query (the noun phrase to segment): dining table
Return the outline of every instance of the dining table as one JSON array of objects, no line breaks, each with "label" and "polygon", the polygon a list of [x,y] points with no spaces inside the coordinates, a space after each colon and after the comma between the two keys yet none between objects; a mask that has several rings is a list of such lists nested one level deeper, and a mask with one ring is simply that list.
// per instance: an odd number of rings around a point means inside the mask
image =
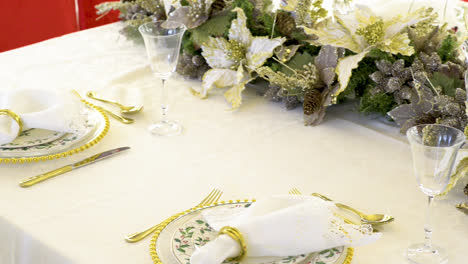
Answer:
[{"label": "dining table", "polygon": [[[143,230],[195,205],[214,188],[223,190],[222,200],[260,199],[279,194],[287,194],[293,187],[305,194],[320,193],[369,213],[385,213],[395,216],[394,222],[378,227],[383,234],[377,242],[355,249],[352,264],[396,264],[407,263],[403,254],[409,245],[423,240],[427,198],[419,189],[414,175],[410,146],[397,127],[380,116],[359,114],[353,101],[329,107],[324,122],[316,126],[304,126],[302,109],[288,110],[280,103],[268,101],[252,86],[244,92],[242,106],[233,112],[223,97],[223,89],[214,89],[208,98],[203,100],[191,94],[190,88],[202,85],[199,80],[187,80],[175,73],[168,81],[169,92],[170,118],[178,120],[184,127],[182,135],[171,137],[154,136],[146,130],[149,124],[160,117],[159,94],[160,82],[152,73],[147,61],[144,45],[138,40],[128,39],[119,33],[123,26],[120,22],[70,34],[0,54],[0,91],[12,89],[41,89],[49,91],[77,90],[83,97],[90,90],[110,97],[115,90],[124,91],[127,99],[145,106],[142,112],[133,116],[134,124],[123,124],[111,119],[109,132],[98,144],[82,152],[59,159],[28,163],[0,163],[0,264],[93,264],[102,263],[125,264],[153,264],[149,253],[150,237],[136,243],[128,243],[123,239],[126,235]],[[434,242],[448,250],[450,264],[468,263],[468,215],[456,209],[455,204],[468,201],[462,190],[465,184],[458,184],[448,195],[437,199],[433,209]],[[54,178],[28,188],[21,188],[18,184],[22,179],[58,168],[103,151],[125,146],[132,149],[113,157]],[[87,97],[88,102],[98,103]]]}]

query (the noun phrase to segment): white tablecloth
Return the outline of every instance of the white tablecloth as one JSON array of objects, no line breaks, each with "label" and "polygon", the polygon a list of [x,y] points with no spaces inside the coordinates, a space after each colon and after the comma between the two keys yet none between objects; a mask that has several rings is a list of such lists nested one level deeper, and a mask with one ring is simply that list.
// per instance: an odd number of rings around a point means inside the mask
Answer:
[{"label": "white tablecloth", "polygon": [[[222,188],[225,199],[261,198],[271,194],[284,194],[294,186],[306,193],[319,192],[368,212],[392,213],[397,221],[382,228],[384,235],[377,243],[357,249],[353,263],[366,264],[387,263],[398,264],[405,263],[403,253],[408,244],[422,241],[426,197],[418,190],[413,173],[409,147],[395,128],[359,115],[349,110],[350,106],[331,108],[324,123],[317,127],[303,127],[301,110],[288,111],[280,104],[267,101],[247,91],[244,104],[237,112],[225,111],[230,107],[218,93],[205,100],[199,100],[190,94],[188,87],[199,82],[183,82],[179,76],[170,80],[170,115],[181,121],[185,128],[182,136],[165,138],[152,136],[145,130],[152,118],[149,104],[158,102],[157,82],[152,76],[146,64],[144,48],[128,41],[117,33],[122,24],[113,24],[50,40],[45,42],[0,54],[0,89],[13,89],[22,87],[52,89],[100,90],[105,93],[105,83],[127,71],[126,79],[114,81],[125,86],[131,91],[143,91],[146,109],[133,125],[123,125],[112,120],[110,132],[103,141],[88,151],[63,159],[38,164],[0,164],[0,264],[20,263],[49,264],[81,263],[131,263],[150,264],[149,238],[140,243],[128,244],[123,239],[125,235],[151,226],[171,215],[194,205],[214,187]],[[455,203],[465,200],[460,186],[445,200],[439,201],[435,207],[435,242],[448,249],[451,264],[467,263],[468,237],[468,217],[454,208]],[[20,179],[45,172],[102,151],[119,146],[132,146],[130,151],[104,161],[55,178],[26,190],[17,186]]]}]

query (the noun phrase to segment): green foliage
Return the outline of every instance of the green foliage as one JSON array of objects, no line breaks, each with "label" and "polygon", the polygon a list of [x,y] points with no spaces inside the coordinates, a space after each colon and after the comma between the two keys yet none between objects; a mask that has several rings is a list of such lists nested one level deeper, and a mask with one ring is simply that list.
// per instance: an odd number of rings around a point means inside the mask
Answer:
[{"label": "green foliage", "polygon": [[190,30],[192,42],[197,45],[200,46],[207,41],[210,36],[223,36],[229,29],[232,20],[230,16],[220,15],[222,16],[217,16],[212,18],[199,27],[194,29]]},{"label": "green foliage", "polygon": [[181,0],[180,2],[181,6],[189,6],[189,2],[186,0]]},{"label": "green foliage", "polygon": [[453,61],[456,59],[458,46],[456,38],[449,34],[442,42],[441,46],[440,47],[437,51],[438,54],[442,60],[443,64],[444,63],[448,61]]},{"label": "green foliage", "polygon": [[365,57],[359,64],[358,68],[354,69],[350,80],[347,87],[338,97],[338,101],[341,102],[348,98],[352,98],[361,97],[365,92],[365,90],[369,85],[374,84],[372,80],[368,76],[377,70],[377,66],[376,68],[375,63],[376,58]]},{"label": "green foliage", "polygon": [[291,38],[297,40],[297,41],[302,43],[306,43],[307,39],[308,41],[308,36],[303,32],[298,30],[291,32]]},{"label": "green foliage", "polygon": [[313,56],[317,56],[319,53],[321,48],[320,46],[316,46],[305,43],[300,49],[300,50],[308,53]]},{"label": "green foliage", "polygon": [[[251,31],[254,36],[263,36],[267,35],[270,36],[273,29],[274,22],[274,18],[269,14],[267,13],[263,13],[262,15],[258,17],[258,20],[256,24],[255,22],[255,27],[251,28]],[[275,28],[275,32],[274,37],[278,36],[279,34]]]},{"label": "green foliage", "polygon": [[[294,69],[298,69],[302,70],[304,65],[306,65],[309,63],[314,62],[314,57],[311,55],[306,51],[300,53],[299,52],[294,55],[286,64],[289,67]],[[286,67],[282,65],[279,69],[279,71],[280,71],[287,74],[292,74],[291,70]]]},{"label": "green foliage", "polygon": [[184,34],[181,47],[181,51],[184,51],[189,54],[194,55],[196,54],[196,50],[191,36],[192,34],[192,33],[188,31]]},{"label": "green foliage", "polygon": [[263,9],[260,11],[264,12],[268,12],[268,9],[273,5],[273,1],[271,0],[263,0]]},{"label": "green foliage", "polygon": [[268,67],[270,68],[274,71],[276,71],[274,72],[280,71],[280,70],[282,66],[281,64],[272,59],[270,59],[263,65]]},{"label": "green foliage", "polygon": [[[232,4],[232,8],[236,8],[237,7],[242,8],[247,18],[247,22],[248,28],[252,28],[252,24],[254,21],[253,17],[254,5],[248,0],[234,0]],[[236,14],[235,13],[231,13],[230,16],[231,20],[235,18]]]},{"label": "green foliage", "polygon": [[365,114],[375,113],[379,113],[385,115],[397,105],[394,100],[393,95],[385,93],[381,93],[374,95],[371,94],[370,91],[373,88],[368,88],[360,100],[359,111]]},{"label": "green foliage", "polygon": [[368,53],[369,54],[365,57],[372,58],[375,60],[379,60],[384,59],[392,63],[393,63],[397,60],[396,59],[392,54],[382,51],[379,49],[373,49]]},{"label": "green foliage", "polygon": [[444,74],[437,72],[435,72],[430,80],[434,87],[440,86],[442,89],[443,94],[453,97],[455,96],[455,92],[457,88],[464,88],[464,81],[456,78],[452,78]]}]

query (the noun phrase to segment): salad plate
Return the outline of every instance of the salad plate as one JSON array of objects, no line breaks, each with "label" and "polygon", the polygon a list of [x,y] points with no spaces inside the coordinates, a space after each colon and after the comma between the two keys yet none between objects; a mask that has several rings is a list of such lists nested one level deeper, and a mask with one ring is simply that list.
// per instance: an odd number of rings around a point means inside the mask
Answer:
[{"label": "salad plate", "polygon": [[9,149],[25,148],[45,144],[56,140],[60,138],[66,134],[60,132],[41,129],[32,128],[21,132],[21,133],[15,140],[11,142],[6,144],[0,145],[0,150]]}]

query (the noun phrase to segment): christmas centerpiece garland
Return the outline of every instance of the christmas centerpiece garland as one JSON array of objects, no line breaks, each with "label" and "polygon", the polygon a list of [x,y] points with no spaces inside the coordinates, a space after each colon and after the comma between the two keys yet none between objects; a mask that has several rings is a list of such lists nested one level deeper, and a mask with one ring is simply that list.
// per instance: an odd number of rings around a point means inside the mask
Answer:
[{"label": "christmas centerpiece garland", "polygon": [[[183,76],[202,79],[202,85],[191,93],[201,98],[207,97],[211,88],[227,88],[224,96],[234,110],[242,105],[242,93],[248,83],[257,82],[267,82],[259,92],[270,100],[284,103],[288,110],[303,106],[305,125],[317,125],[322,122],[328,106],[352,99],[356,100],[359,113],[380,113],[400,126],[402,134],[413,125],[438,123],[467,131],[468,120],[466,110],[467,96],[464,79],[466,65],[459,57],[464,38],[459,30],[441,22],[445,16],[428,7],[401,12],[384,18],[375,14],[369,7],[356,5],[353,9],[351,0],[334,0],[332,14],[323,6],[323,0],[292,0],[284,1],[274,9],[271,0],[177,0],[171,3],[163,0],[122,0],[118,2],[106,2],[97,6],[99,15],[114,10],[120,10],[122,19],[125,23],[122,33],[131,38],[139,38],[137,27],[143,23],[159,20],[177,21],[185,24],[188,29],[184,37],[177,72]],[[468,170],[468,158],[460,162],[452,178],[450,190]]]}]

